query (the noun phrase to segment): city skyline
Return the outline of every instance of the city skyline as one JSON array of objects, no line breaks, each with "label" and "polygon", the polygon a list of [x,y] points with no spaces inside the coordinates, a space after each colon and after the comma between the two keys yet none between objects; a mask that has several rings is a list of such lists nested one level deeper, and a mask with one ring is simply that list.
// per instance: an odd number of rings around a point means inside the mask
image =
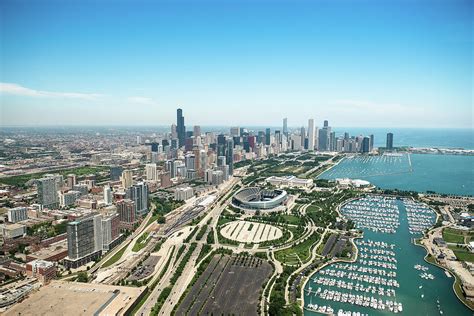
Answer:
[{"label": "city skyline", "polygon": [[[188,113],[190,125],[216,126],[223,125],[249,125],[280,126],[282,117],[288,117],[288,126],[302,126],[310,116],[318,122],[326,118],[340,126],[371,127],[458,127],[472,128],[472,1],[435,2],[431,1],[403,2],[380,2],[322,1],[276,2],[271,5],[264,1],[216,3],[211,1],[175,3],[164,1],[158,3],[142,2],[138,6],[126,1],[112,7],[106,3],[72,3],[56,6],[54,0],[25,4],[4,0],[0,6],[2,14],[2,76],[0,80],[1,124],[26,126],[113,125],[135,126],[166,125],[174,119],[174,108],[181,107]],[[186,3],[187,11],[179,5]]]},{"label": "city skyline", "polygon": [[377,314],[474,315],[474,45],[474,0],[33,0],[1,0],[0,9],[0,315],[184,315],[367,315]]}]

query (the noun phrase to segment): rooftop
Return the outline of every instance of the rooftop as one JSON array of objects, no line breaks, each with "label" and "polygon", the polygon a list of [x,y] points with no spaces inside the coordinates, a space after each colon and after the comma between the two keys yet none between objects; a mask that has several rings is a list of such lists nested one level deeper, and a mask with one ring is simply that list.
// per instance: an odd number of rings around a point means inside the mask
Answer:
[{"label": "rooftop", "polygon": [[40,290],[30,295],[27,299],[8,310],[4,315],[45,315],[49,314],[60,315],[92,315],[96,314],[107,315],[122,315],[126,313],[143,290],[143,288],[124,287],[99,284],[77,283],[57,281],[53,281],[50,285],[40,288]]}]

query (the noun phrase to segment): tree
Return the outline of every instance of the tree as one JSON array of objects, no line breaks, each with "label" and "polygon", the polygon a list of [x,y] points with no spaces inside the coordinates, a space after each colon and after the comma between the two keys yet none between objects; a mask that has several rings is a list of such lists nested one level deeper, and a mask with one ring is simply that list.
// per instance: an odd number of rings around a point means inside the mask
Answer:
[{"label": "tree", "polygon": [[88,277],[87,272],[81,271],[83,272],[79,272],[76,280],[79,282],[86,283],[88,282]]},{"label": "tree", "polygon": [[157,223],[159,224],[163,224],[166,223],[166,219],[163,215],[159,215],[157,219]]}]

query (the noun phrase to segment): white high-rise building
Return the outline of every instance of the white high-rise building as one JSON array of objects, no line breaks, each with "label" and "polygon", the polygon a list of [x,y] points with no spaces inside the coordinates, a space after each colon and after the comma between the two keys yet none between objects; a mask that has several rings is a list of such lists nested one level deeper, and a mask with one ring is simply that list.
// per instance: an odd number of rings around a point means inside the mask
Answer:
[{"label": "white high-rise building", "polygon": [[132,170],[123,170],[121,180],[123,188],[127,189],[128,188],[132,186],[133,184]]},{"label": "white high-rise building", "polygon": [[118,213],[111,213],[113,214],[108,214],[103,217],[101,222],[102,226],[102,250],[105,252],[110,250],[110,244],[118,237],[119,233],[119,221],[120,221]]},{"label": "white high-rise building", "polygon": [[110,186],[106,185],[108,186],[104,186],[103,192],[103,196],[105,204],[110,205],[112,204],[113,200],[112,191],[110,187]]},{"label": "white high-rise building", "polygon": [[193,189],[190,187],[180,187],[175,190],[175,194],[174,196],[175,200],[182,201],[184,201],[190,199],[194,194]]},{"label": "white high-rise building", "polygon": [[308,122],[308,150],[313,151],[315,148],[315,140],[316,142],[315,132],[314,119],[309,119]]},{"label": "white high-rise building", "polygon": [[146,164],[145,167],[146,179],[150,181],[156,181],[158,180],[157,173],[157,165],[154,163],[150,163],[152,164]]},{"label": "white high-rise building", "polygon": [[300,135],[295,134],[291,135],[291,149],[297,151],[301,150],[302,149],[301,142],[301,135]]},{"label": "white high-rise building", "polygon": [[102,224],[102,216],[99,214],[97,214],[93,216],[93,227],[94,233],[92,237],[94,238],[94,251],[102,251],[103,245]]},{"label": "white high-rise building", "polygon": [[176,139],[178,137],[177,134],[177,128],[176,124],[173,123],[171,126],[171,135],[172,139]]}]

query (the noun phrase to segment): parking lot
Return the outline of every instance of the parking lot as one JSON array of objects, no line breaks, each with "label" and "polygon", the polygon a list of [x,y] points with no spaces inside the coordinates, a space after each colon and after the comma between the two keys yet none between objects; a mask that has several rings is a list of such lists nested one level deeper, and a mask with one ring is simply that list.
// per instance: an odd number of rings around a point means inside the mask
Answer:
[{"label": "parking lot", "polygon": [[186,314],[195,315],[199,314],[216,315],[257,315],[257,310],[259,303],[259,294],[262,289],[262,285],[270,276],[272,272],[272,267],[267,261],[251,256],[224,256],[216,255],[191,289],[180,305],[177,311],[179,315]]},{"label": "parking lot", "polygon": [[151,255],[129,276],[128,279],[129,281],[140,280],[149,277],[154,271],[156,264],[159,262],[160,258],[159,256]]}]

